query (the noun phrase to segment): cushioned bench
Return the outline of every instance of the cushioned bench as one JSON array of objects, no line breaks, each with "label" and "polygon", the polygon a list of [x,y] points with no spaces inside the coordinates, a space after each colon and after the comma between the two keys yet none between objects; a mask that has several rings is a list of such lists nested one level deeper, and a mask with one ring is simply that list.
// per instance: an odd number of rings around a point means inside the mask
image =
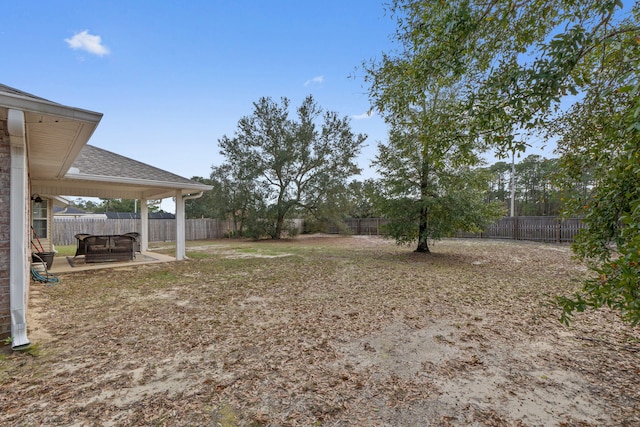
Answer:
[{"label": "cushioned bench", "polygon": [[135,253],[135,237],[126,235],[104,235],[102,236],[90,235],[84,237],[82,240],[84,248],[85,263],[133,260]]}]

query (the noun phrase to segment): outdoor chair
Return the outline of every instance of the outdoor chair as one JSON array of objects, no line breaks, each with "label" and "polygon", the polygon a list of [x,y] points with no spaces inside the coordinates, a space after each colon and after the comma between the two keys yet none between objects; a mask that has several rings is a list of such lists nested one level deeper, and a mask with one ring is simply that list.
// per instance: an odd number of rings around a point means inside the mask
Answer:
[{"label": "outdoor chair", "polygon": [[74,236],[77,240],[77,247],[76,252],[74,256],[74,258],[81,255],[85,255],[85,248],[84,239],[89,236],[91,235],[89,234],[83,233],[79,233]]},{"label": "outdoor chair", "polygon": [[141,233],[135,232],[127,232],[129,233],[124,233],[123,236],[129,236],[134,238],[134,258],[136,252],[141,253],[140,234]]}]

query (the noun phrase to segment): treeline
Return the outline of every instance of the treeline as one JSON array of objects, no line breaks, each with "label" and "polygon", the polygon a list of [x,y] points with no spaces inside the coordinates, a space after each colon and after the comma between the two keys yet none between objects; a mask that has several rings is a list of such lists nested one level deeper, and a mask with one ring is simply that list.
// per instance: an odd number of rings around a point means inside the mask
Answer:
[{"label": "treeline", "polygon": [[[117,212],[140,212],[140,208],[139,201],[132,199],[117,199],[101,198],[96,201],[88,199],[77,198],[71,202],[73,206],[86,212],[94,213]],[[149,212],[163,212],[157,205],[148,205]]]},{"label": "treeline", "polygon": [[[563,201],[571,195],[581,194],[585,201],[588,197],[591,180],[576,181],[570,188],[556,180],[561,166],[558,159],[532,154],[516,161],[513,167],[513,175],[515,191],[515,216],[561,216],[567,207]],[[342,202],[333,204],[334,214],[325,220],[309,217],[311,231],[325,231],[330,227],[335,228],[343,218],[378,218],[385,215],[376,207],[375,196],[379,191],[379,182],[375,178],[362,181],[354,180],[344,187],[344,193],[340,198]],[[227,176],[222,175],[220,168],[216,168],[209,178],[196,177],[192,179],[214,186],[214,191],[206,194],[202,198],[188,201],[186,209],[188,218],[207,218],[228,219],[239,214],[238,208],[232,212],[229,207],[241,207],[228,202],[234,197],[238,197],[238,192],[242,187],[241,183],[231,181]],[[510,212],[511,195],[512,163],[505,161],[498,161],[490,165],[478,168],[478,178],[483,177],[486,181],[486,190],[484,197],[487,203],[498,202],[502,205],[505,215]],[[303,212],[297,212],[302,217],[308,216]]]},{"label": "treeline", "polygon": [[561,167],[559,158],[545,158],[539,155],[529,155],[513,165],[513,174],[511,162],[499,161],[486,168],[490,175],[489,189],[486,201],[500,201],[508,211],[511,203],[511,180],[513,175],[515,193],[514,216],[561,216],[567,209],[565,200],[578,196],[584,200],[588,199],[589,189],[593,184],[586,173],[582,180],[577,180],[569,187],[563,182],[559,182],[558,177]]}]

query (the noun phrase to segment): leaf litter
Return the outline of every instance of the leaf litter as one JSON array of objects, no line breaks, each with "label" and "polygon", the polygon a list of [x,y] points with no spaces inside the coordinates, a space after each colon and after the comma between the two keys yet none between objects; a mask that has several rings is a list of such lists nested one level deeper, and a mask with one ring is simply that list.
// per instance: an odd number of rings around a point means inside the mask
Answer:
[{"label": "leaf litter", "polygon": [[38,354],[4,351],[0,360],[0,424],[6,425],[329,426],[554,426],[638,425],[640,416],[640,330],[621,323],[615,314],[606,310],[578,314],[569,328],[560,324],[552,296],[574,292],[587,271],[573,260],[568,246],[521,242],[454,239],[435,242],[432,255],[418,254],[377,237],[302,236],[296,239],[273,242],[198,242],[187,250],[203,255],[187,261],[63,275],[59,287],[32,285],[29,307],[31,341],[38,343]]}]

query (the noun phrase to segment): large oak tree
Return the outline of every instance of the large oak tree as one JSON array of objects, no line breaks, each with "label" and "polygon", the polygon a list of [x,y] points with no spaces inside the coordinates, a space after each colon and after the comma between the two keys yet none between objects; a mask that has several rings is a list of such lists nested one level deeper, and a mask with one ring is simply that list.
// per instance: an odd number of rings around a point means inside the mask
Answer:
[{"label": "large oak tree", "polygon": [[339,117],[336,112],[324,111],[309,95],[295,111],[295,118],[291,117],[290,100],[282,97],[280,104],[265,96],[254,104],[253,114],[240,119],[234,137],[223,136],[219,141],[221,152],[234,171],[238,171],[237,179],[246,182],[251,182],[262,203],[253,216],[253,220],[247,226],[253,226],[253,235],[265,234],[275,239],[280,239],[291,216],[303,212],[320,212],[332,195],[340,195],[347,185],[348,179],[359,172],[355,160],[367,136],[351,132],[349,117]]}]

